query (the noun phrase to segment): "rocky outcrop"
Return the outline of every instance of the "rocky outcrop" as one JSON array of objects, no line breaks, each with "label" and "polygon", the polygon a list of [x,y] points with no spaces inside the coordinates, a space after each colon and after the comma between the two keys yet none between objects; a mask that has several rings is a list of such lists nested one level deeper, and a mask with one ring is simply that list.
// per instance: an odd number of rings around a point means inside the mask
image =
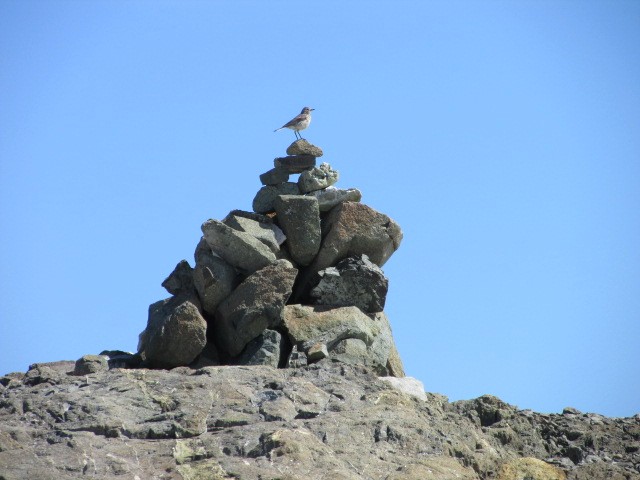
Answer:
[{"label": "rocky outcrop", "polygon": [[609,418],[568,409],[562,414],[542,414],[516,408],[493,397],[450,403],[442,395],[427,393],[415,379],[377,378],[369,368],[322,361],[306,367],[285,370],[264,366],[217,366],[194,369],[183,367],[170,370],[128,369],[103,370],[80,376],[74,374],[74,361],[33,365],[27,373],[14,373],[0,378],[0,478],[7,480],[66,480],[83,478],[196,479],[379,479],[416,480],[431,479],[571,480],[640,479],[640,418]]}]

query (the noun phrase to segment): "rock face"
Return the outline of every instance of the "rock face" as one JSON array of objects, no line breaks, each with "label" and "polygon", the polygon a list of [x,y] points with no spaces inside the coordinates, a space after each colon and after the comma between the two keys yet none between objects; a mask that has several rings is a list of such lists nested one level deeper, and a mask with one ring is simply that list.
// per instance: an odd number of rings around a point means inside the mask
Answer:
[{"label": "rock face", "polygon": [[33,365],[28,372],[0,376],[0,477],[6,480],[65,480],[85,478],[168,479],[378,479],[417,480],[432,479],[569,480],[640,479],[640,418],[609,418],[583,413],[541,414],[516,408],[489,396],[451,403],[442,395],[421,392],[415,381],[380,379],[362,367],[322,361],[303,368],[280,369],[264,366],[223,366],[192,369],[184,367],[171,370],[112,369],[81,376],[73,375],[74,361]]}]

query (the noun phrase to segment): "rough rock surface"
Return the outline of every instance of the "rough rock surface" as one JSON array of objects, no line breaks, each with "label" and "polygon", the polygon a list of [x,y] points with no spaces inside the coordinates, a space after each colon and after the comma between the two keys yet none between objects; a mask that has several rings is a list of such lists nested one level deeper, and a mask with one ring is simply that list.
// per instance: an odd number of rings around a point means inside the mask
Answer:
[{"label": "rough rock surface", "polygon": [[289,173],[285,170],[281,168],[274,168],[258,176],[260,180],[263,185],[276,185],[280,183],[288,182],[289,178]]},{"label": "rough rock surface", "polygon": [[592,413],[542,414],[518,409],[493,397],[450,403],[441,395],[427,393],[424,400],[377,378],[364,368],[337,365],[325,360],[307,367],[285,370],[262,366],[207,367],[196,370],[183,367],[169,371],[116,369],[83,376],[73,376],[74,361],[34,365],[28,373],[16,373],[0,377],[0,477],[7,480],[65,480],[85,478],[164,479],[334,479],[417,480],[432,479],[569,480],[640,479],[640,418],[607,418]]},{"label": "rough rock surface", "polygon": [[229,296],[237,284],[237,274],[235,268],[214,253],[203,238],[196,249],[196,265],[193,272],[193,282],[202,306],[203,311],[213,316],[218,306],[225,298]]},{"label": "rough rock surface", "polygon": [[310,143],[304,139],[299,139],[294,142],[288,147],[286,151],[287,155],[310,155],[314,157],[321,157],[323,153],[322,149]]},{"label": "rough rock surface", "polygon": [[203,349],[206,343],[206,337],[207,323],[200,313],[198,300],[193,297],[182,296],[163,300],[150,305],[148,321],[146,329],[140,334],[138,348],[138,352],[144,361],[146,365],[159,368],[172,368],[178,366],[187,365],[193,361]]},{"label": "rough rock surface", "polygon": [[298,185],[301,193],[307,193],[324,189],[336,183],[339,177],[339,173],[337,170],[333,170],[328,163],[322,163],[319,167],[315,167],[300,174],[298,181]]},{"label": "rough rock surface", "polygon": [[316,157],[312,155],[292,155],[285,157],[279,157],[274,160],[274,166],[286,171],[291,174],[300,173],[316,166]]},{"label": "rough rock surface", "polygon": [[361,192],[357,189],[339,189],[331,186],[325,189],[312,192],[306,195],[313,196],[318,199],[320,212],[325,212],[330,210],[337,205],[344,202],[358,202],[361,200],[362,196]]},{"label": "rough rock surface", "polygon": [[189,294],[194,290],[193,277],[193,270],[186,260],[181,260],[176,266],[170,275],[163,281],[162,286],[172,295]]},{"label": "rough rock surface", "polygon": [[221,303],[216,312],[213,327],[213,333],[218,347],[233,357],[239,355],[249,342],[258,336],[268,327],[278,327],[282,320],[282,312],[285,304],[289,298],[298,271],[287,260],[278,260],[272,264],[254,273],[245,279],[233,292],[230,296]]},{"label": "rough rock surface", "polygon": [[201,227],[205,239],[212,251],[222,257],[229,264],[240,269],[249,274],[266,266],[276,260],[276,257],[272,250],[251,234],[239,231],[232,228],[219,221],[213,220],[207,220]]},{"label": "rough rock surface", "polygon": [[370,261],[365,254],[358,257],[348,257],[334,266],[318,272],[319,280],[317,285],[310,292],[313,303],[321,305],[346,306],[355,306],[366,313],[381,312],[384,308],[388,287],[388,281],[381,269]]},{"label": "rough rock surface", "polygon": [[324,269],[349,256],[366,254],[372,262],[381,267],[399,246],[402,239],[402,232],[399,226],[386,215],[379,212],[364,204],[352,202],[344,202],[332,209],[322,223],[323,243],[313,266],[316,271]]},{"label": "rough rock surface", "polygon": [[254,198],[252,205],[253,210],[258,213],[268,213],[274,211],[274,202],[279,195],[298,195],[300,192],[297,183],[291,182],[285,182],[275,185],[266,185],[259,190]]},{"label": "rough rock surface", "polygon": [[275,368],[279,367],[281,359],[284,355],[285,349],[284,341],[281,334],[274,330],[266,329],[257,337],[248,343],[241,355],[236,362],[239,365],[266,365]]},{"label": "rough rock surface", "polygon": [[280,250],[280,245],[287,239],[282,230],[276,225],[266,216],[254,214],[257,218],[251,218],[236,211],[231,213],[222,221],[227,225],[237,230],[250,234],[259,240],[271,249],[273,253],[277,255]]},{"label": "rough rock surface", "polygon": [[287,330],[291,343],[297,346],[299,351],[307,353],[319,344],[325,344],[331,360],[353,365],[363,365],[370,366],[381,375],[388,375],[387,364],[393,342],[392,333],[386,317],[382,315],[371,318],[355,307],[343,307],[335,308],[319,306],[289,305],[284,308],[284,325]]},{"label": "rough rock surface", "polygon": [[321,234],[320,215],[317,200],[313,197],[297,195],[280,195],[274,202],[277,218],[288,239],[287,246],[292,259],[297,263],[304,266],[309,265],[313,260],[318,252],[321,242]]}]

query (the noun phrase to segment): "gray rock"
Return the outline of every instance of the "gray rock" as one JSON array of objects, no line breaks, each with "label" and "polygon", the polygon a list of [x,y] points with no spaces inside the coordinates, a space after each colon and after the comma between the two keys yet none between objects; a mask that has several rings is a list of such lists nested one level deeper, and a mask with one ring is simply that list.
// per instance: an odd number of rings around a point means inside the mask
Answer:
[{"label": "gray rock", "polygon": [[278,256],[280,249],[280,245],[286,240],[286,236],[280,228],[271,221],[265,222],[232,213],[223,219],[223,223],[235,229],[249,234],[253,236],[269,247],[274,254]]},{"label": "gray rock", "polygon": [[287,362],[287,368],[299,368],[304,367],[308,365],[308,358],[306,353],[299,351],[297,345],[294,345],[288,357]]},{"label": "gray rock", "polygon": [[289,173],[285,169],[279,168],[274,168],[260,175],[260,180],[263,185],[276,185],[280,183],[288,182],[289,178]]},{"label": "gray rock", "polygon": [[74,375],[86,375],[108,370],[109,368],[108,361],[106,357],[99,355],[86,355],[75,361]]},{"label": "gray rock", "polygon": [[171,368],[188,365],[200,354],[206,343],[206,337],[207,323],[200,313],[197,299],[193,297],[173,297],[150,305],[147,327],[140,335],[138,347],[138,352],[148,366],[163,368]]},{"label": "gray rock", "polygon": [[319,281],[310,293],[313,303],[321,305],[346,306],[355,306],[366,313],[381,312],[384,308],[388,287],[388,280],[378,266],[369,261],[365,254],[358,257],[348,257],[340,262],[334,267],[330,267],[319,272]]},{"label": "gray rock", "polygon": [[194,288],[193,280],[192,276],[193,272],[192,268],[186,260],[181,260],[176,266],[170,275],[163,281],[162,286],[172,295],[189,294],[193,292]]},{"label": "gray rock", "polygon": [[288,251],[294,261],[301,265],[309,265],[317,254],[321,243],[321,236],[320,217],[317,200],[312,197],[297,195],[280,195],[274,203],[278,221],[287,236],[287,245]]},{"label": "gray rock", "polygon": [[[378,379],[362,368],[323,361],[294,371],[263,366],[235,366],[157,370],[114,370],[97,372],[88,378],[73,375],[74,361],[38,365],[27,383],[26,374],[0,377],[0,476],[8,480],[66,480],[86,478],[161,479],[177,478],[194,479],[312,479],[461,480],[529,478],[539,480],[638,479],[636,446],[640,425],[635,418],[604,419],[603,424],[592,424],[588,416],[529,413],[507,405],[502,408],[509,418],[484,428],[473,420],[477,412],[473,400],[449,403],[443,395],[429,393],[421,400],[406,383]],[[586,461],[576,465],[562,454],[568,445],[580,448]],[[565,431],[584,431],[585,436],[573,441],[566,438]],[[55,378],[55,382],[31,383],[39,375]]]},{"label": "gray rock", "polygon": [[237,284],[237,274],[235,268],[218,256],[213,253],[211,249],[203,238],[200,242],[196,250],[196,264],[193,274],[193,279],[194,285],[201,303],[202,309],[208,314],[213,315],[218,306],[225,298],[229,296]]},{"label": "gray rock", "polygon": [[320,212],[325,212],[330,210],[337,205],[343,202],[349,201],[350,202],[358,202],[361,200],[362,196],[361,192],[357,189],[339,189],[332,186],[322,190],[316,190],[306,195],[313,196],[318,199]]},{"label": "gray rock", "polygon": [[289,182],[276,185],[267,185],[261,188],[257,193],[253,201],[252,207],[255,212],[262,213],[266,213],[273,212],[275,199],[280,195],[298,195],[300,192],[297,183]]},{"label": "gray rock", "polygon": [[221,222],[214,220],[208,220],[201,227],[206,241],[212,250],[231,265],[238,268],[244,272],[249,274],[266,266],[276,260],[275,254],[263,243],[252,235],[234,229]]},{"label": "gray rock", "polygon": [[319,252],[312,266],[312,270],[319,271],[335,264],[339,261],[349,256],[359,256],[365,253],[372,262],[379,266],[384,264],[400,245],[402,238],[402,232],[398,224],[387,216],[361,203],[346,202],[340,204],[331,210],[323,221],[322,226],[323,241]]},{"label": "gray rock", "polygon": [[285,157],[279,157],[274,160],[274,166],[286,171],[291,174],[300,173],[316,166],[316,157],[311,155],[292,155]]},{"label": "gray rock", "polygon": [[306,139],[299,139],[294,142],[288,147],[286,151],[287,155],[310,155],[316,157],[320,157],[324,154],[321,148],[309,143]]},{"label": "gray rock", "polygon": [[287,260],[277,260],[276,262],[254,273],[245,279],[217,309],[214,325],[215,340],[219,348],[226,352],[233,357],[239,355],[248,343],[262,333],[266,328],[279,326],[282,320],[283,307],[289,298],[298,271]]},{"label": "gray rock", "polygon": [[319,344],[325,344],[331,360],[353,365],[363,365],[371,368],[381,375],[388,375],[387,364],[393,340],[388,320],[384,314],[379,314],[371,318],[355,307],[343,307],[333,308],[317,306],[289,305],[284,308],[284,325],[288,332],[291,343],[298,346],[299,351],[308,352]]},{"label": "gray rock", "polygon": [[241,355],[234,363],[241,365],[263,365],[270,366],[277,369],[284,353],[284,345],[282,336],[278,331],[266,329],[260,335],[248,343]]},{"label": "gray rock", "polygon": [[301,193],[307,193],[324,189],[336,183],[339,178],[339,173],[337,170],[333,170],[328,163],[323,163],[318,167],[314,167],[313,169],[307,170],[301,173],[298,180],[298,185]]},{"label": "gray rock", "polygon": [[311,363],[319,361],[325,358],[329,357],[328,350],[326,344],[322,343],[318,343],[309,348],[307,352],[308,360]]}]

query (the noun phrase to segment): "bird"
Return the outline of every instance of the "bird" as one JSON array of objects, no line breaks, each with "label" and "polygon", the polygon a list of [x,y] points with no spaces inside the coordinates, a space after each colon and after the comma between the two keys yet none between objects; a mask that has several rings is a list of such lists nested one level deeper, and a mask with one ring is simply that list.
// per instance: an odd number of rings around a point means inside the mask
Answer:
[{"label": "bird", "polygon": [[278,129],[274,130],[274,132],[286,128],[293,130],[295,135],[297,139],[302,139],[301,134],[300,136],[299,131],[306,129],[309,125],[311,121],[311,111],[314,111],[315,109],[308,107],[304,107],[301,112],[301,113]]}]

